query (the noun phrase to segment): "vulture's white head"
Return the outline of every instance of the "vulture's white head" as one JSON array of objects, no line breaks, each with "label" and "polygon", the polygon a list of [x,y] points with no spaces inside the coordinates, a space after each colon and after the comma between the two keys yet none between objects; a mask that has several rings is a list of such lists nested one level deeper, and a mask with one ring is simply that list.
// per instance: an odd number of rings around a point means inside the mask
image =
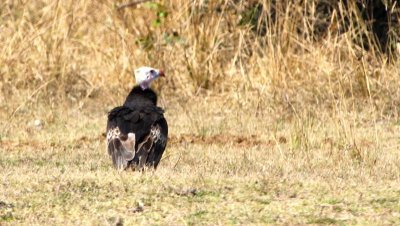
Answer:
[{"label": "vulture's white head", "polygon": [[136,80],[136,84],[140,85],[140,87],[144,90],[150,87],[151,82],[161,76],[165,76],[163,71],[158,69],[156,69],[149,67],[140,67],[134,71],[135,78]]}]

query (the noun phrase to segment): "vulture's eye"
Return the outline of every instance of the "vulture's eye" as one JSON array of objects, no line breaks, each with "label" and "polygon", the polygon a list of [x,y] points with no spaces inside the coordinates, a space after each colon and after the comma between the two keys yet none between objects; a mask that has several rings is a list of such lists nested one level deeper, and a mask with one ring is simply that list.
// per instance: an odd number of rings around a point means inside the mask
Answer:
[{"label": "vulture's eye", "polygon": [[150,73],[153,74],[155,73],[155,70],[150,70]]}]

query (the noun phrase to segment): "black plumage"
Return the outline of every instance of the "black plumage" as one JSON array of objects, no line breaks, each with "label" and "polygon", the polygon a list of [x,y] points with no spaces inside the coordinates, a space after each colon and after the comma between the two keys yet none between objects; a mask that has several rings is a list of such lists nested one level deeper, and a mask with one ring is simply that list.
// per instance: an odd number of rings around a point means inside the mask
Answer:
[{"label": "black plumage", "polygon": [[163,114],[164,110],[157,106],[157,96],[153,90],[149,89],[142,90],[141,86],[135,86],[127,97],[123,105],[115,108],[110,111],[108,115],[107,132],[107,140],[108,152],[112,158],[114,166],[118,169],[125,169],[131,167],[138,169],[142,169],[144,165],[156,168],[158,166],[167,143],[168,130],[168,126]]}]

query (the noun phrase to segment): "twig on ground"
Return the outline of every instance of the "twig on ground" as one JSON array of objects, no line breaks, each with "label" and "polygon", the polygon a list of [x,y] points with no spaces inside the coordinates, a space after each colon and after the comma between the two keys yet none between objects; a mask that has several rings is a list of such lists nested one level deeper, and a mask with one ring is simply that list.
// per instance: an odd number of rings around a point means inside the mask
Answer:
[{"label": "twig on ground", "polygon": [[163,161],[174,155],[174,153],[171,153],[167,155],[164,155],[160,161]]},{"label": "twig on ground", "polygon": [[178,159],[176,163],[174,164],[173,169],[175,169],[181,159],[182,155],[180,154]]},{"label": "twig on ground", "polygon": [[153,0],[137,0],[139,1],[134,1],[122,4],[118,6],[117,5],[117,10],[121,10],[125,8],[131,7],[135,7],[139,4],[151,1]]}]

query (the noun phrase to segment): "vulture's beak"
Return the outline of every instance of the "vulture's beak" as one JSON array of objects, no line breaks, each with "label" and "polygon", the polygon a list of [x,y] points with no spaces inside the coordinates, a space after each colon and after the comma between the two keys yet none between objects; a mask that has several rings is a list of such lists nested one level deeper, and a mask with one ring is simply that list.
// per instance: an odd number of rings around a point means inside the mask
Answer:
[{"label": "vulture's beak", "polygon": [[159,76],[161,77],[165,77],[164,71],[163,70],[159,70]]}]

